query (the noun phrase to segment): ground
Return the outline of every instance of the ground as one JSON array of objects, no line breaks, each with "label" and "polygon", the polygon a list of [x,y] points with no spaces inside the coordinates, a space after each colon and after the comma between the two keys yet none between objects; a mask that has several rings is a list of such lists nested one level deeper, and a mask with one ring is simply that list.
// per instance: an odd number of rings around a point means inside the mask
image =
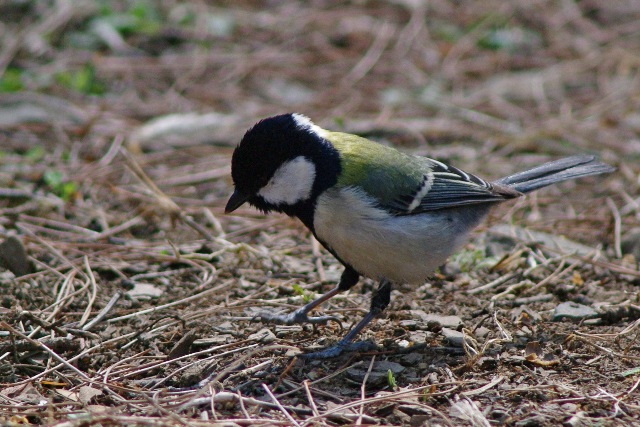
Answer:
[{"label": "ground", "polygon": [[[260,425],[597,426],[640,425],[640,302],[638,262],[640,251],[640,3],[560,0],[463,1],[197,1],[193,2],[14,0],[0,3],[0,377],[0,423],[74,427],[88,425]],[[562,184],[496,208],[463,248],[429,281],[417,287],[396,287],[389,309],[361,335],[378,349],[327,360],[305,360],[296,355],[333,344],[365,313],[375,284],[368,280],[323,305],[321,311],[341,320],[318,326],[274,326],[254,320],[260,311],[290,311],[334,286],[342,268],[297,221],[280,215],[264,216],[246,206],[227,216],[222,211],[232,188],[229,172],[230,154],[246,129],[260,118],[290,110],[305,114],[324,127],[356,133],[419,155],[430,155],[491,180],[567,154],[592,153],[618,168],[613,174]]]}]

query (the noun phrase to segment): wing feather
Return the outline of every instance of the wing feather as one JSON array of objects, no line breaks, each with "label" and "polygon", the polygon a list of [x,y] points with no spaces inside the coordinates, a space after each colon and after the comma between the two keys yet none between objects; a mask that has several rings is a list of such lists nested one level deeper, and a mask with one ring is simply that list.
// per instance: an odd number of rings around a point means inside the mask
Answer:
[{"label": "wing feather", "polygon": [[[417,186],[418,190],[414,190],[401,195],[387,207],[397,215],[406,215],[415,214],[471,204],[495,202],[519,196],[521,194],[506,187],[494,185],[476,176],[444,163],[425,158],[425,167],[430,168],[429,172],[425,173],[421,183]],[[420,191],[426,188],[428,183],[428,191]]]},{"label": "wing feather", "polygon": [[520,193],[504,185],[489,183],[474,175],[436,160],[406,154],[393,149],[356,136],[334,132],[328,134],[326,138],[337,147],[341,155],[342,173],[337,185],[358,187],[373,198],[381,208],[395,215],[409,215],[473,204],[495,202],[520,196]]}]

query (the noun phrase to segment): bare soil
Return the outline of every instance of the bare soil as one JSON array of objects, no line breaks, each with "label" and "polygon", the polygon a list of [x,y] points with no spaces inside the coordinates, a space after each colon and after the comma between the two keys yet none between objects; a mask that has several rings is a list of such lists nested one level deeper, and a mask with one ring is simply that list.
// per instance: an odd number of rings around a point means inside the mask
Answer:
[{"label": "bare soil", "polygon": [[[636,1],[370,1],[52,2],[2,1],[0,57],[0,375],[0,423],[76,427],[88,425],[236,425],[617,426],[640,425],[640,271],[640,3]],[[388,311],[361,334],[379,350],[312,362],[295,356],[333,344],[366,312],[375,283],[368,280],[325,304],[321,311],[341,320],[318,326],[273,326],[253,320],[260,311],[290,311],[333,287],[342,269],[298,221],[279,215],[264,216],[247,206],[225,217],[222,210],[232,188],[229,172],[230,154],[245,130],[259,118],[288,111],[302,112],[324,127],[357,133],[407,151],[438,158],[491,180],[560,156],[590,152],[618,168],[614,174],[562,184],[495,209],[467,246],[431,280],[417,288],[397,287]],[[570,302],[575,312],[561,314]]]}]

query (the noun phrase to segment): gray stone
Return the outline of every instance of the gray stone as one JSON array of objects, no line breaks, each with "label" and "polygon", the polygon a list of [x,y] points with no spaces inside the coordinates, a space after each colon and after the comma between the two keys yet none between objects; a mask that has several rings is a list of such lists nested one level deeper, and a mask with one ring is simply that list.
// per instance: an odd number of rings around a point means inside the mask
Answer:
[{"label": "gray stone", "polygon": [[623,254],[630,254],[634,256],[636,260],[640,260],[640,229],[634,229],[621,236],[621,249]]},{"label": "gray stone", "polygon": [[427,313],[421,310],[409,310],[413,317],[419,317],[421,321],[426,324],[432,322],[439,323],[442,327],[447,328],[455,329],[459,327],[462,323],[462,319],[460,317],[452,315],[442,315],[430,313]]},{"label": "gray stone", "polygon": [[599,316],[597,311],[591,307],[573,302],[568,301],[560,304],[555,308],[552,321],[562,321],[566,319],[573,320],[579,320],[596,318]]},{"label": "gray stone", "polygon": [[[383,386],[387,384],[388,380],[388,371],[390,370],[394,376],[404,372],[406,368],[399,363],[387,361],[381,361],[375,363],[367,379],[367,383],[373,386]],[[368,364],[365,364],[347,369],[346,374],[347,378],[357,383],[361,383],[364,379],[367,373],[369,367]]]},{"label": "gray stone", "polygon": [[155,117],[132,132],[130,136],[130,144],[141,149],[157,149],[161,147],[181,147],[200,144],[212,141],[223,144],[231,141],[234,136],[241,137],[237,130],[239,123],[237,116],[210,112],[205,114],[189,113],[178,113]]},{"label": "gray stone", "polygon": [[417,323],[416,321],[412,319],[407,319],[409,320],[403,320],[399,323],[402,327],[411,331],[415,331],[417,328]]},{"label": "gray stone", "polygon": [[35,270],[29,260],[25,249],[20,239],[14,236],[9,236],[5,241],[0,244],[0,267],[4,267],[12,272],[16,276],[22,276],[34,272]]},{"label": "gray stone", "polygon": [[423,355],[420,353],[409,353],[402,356],[402,362],[407,365],[411,366],[415,366],[423,359]]},{"label": "gray stone", "polygon": [[489,329],[483,326],[481,326],[474,331],[474,336],[478,338],[484,338],[488,336],[492,331]]},{"label": "gray stone", "polygon": [[441,333],[444,337],[447,342],[453,346],[458,347],[463,347],[464,333],[448,328],[442,328]]},{"label": "gray stone", "polygon": [[148,299],[160,297],[164,291],[152,284],[148,283],[135,283],[134,288],[128,291],[127,294],[131,297],[138,299]]},{"label": "gray stone", "polygon": [[[517,242],[523,242],[527,244],[541,244],[546,247],[557,251],[563,254],[574,254],[584,256],[588,256],[594,253],[594,248],[570,240],[562,236],[509,225],[500,224],[492,227],[487,233],[487,240],[497,239],[504,248],[509,237],[514,238],[514,244]],[[494,249],[497,255],[501,253],[501,249]]]},{"label": "gray stone", "polygon": [[274,333],[268,328],[264,328],[259,331],[255,333],[248,336],[247,339],[250,340],[257,341],[263,343],[270,343],[276,340],[276,337]]},{"label": "gray stone", "polygon": [[432,334],[430,332],[424,331],[412,331],[410,332],[409,333],[409,338],[414,344],[424,343],[428,341],[428,339],[432,338]]}]

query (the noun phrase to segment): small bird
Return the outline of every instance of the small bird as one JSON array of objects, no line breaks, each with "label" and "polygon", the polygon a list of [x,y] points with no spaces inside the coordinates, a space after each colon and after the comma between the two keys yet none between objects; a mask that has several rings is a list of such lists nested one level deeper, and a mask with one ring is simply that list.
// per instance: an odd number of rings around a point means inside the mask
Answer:
[{"label": "small bird", "polygon": [[329,316],[308,317],[308,313],[335,295],[352,288],[362,275],[378,282],[369,313],[336,344],[318,352],[305,354],[310,358],[327,358],[367,347],[365,343],[352,342],[361,330],[388,306],[393,284],[424,282],[451,254],[465,243],[469,233],[487,214],[495,204],[565,180],[615,171],[613,167],[597,161],[590,155],[574,155],[490,182],[434,159],[403,153],[395,149],[352,134],[328,131],[316,125],[306,116],[292,112],[263,119],[248,130],[233,153],[231,173],[235,189],[224,210],[228,214],[247,202],[262,212],[281,212],[300,219],[326,249],[345,267],[340,280],[335,288],[290,314],[261,314],[259,320],[283,324],[306,323],[323,323],[336,318]]}]

